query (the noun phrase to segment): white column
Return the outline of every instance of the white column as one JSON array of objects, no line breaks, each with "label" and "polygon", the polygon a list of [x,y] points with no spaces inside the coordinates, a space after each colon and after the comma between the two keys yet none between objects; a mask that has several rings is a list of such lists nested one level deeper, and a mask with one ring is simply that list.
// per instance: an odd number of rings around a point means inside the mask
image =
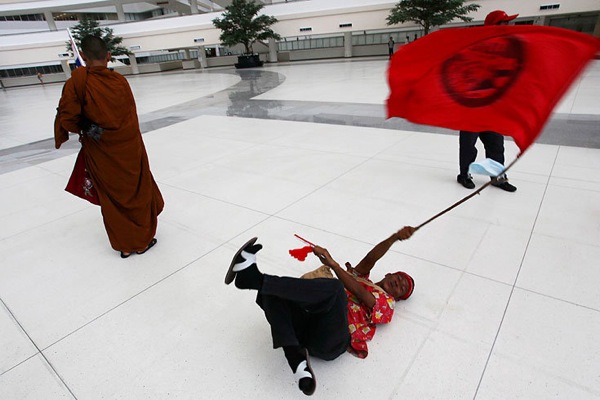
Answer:
[{"label": "white column", "polygon": [[272,63],[277,63],[278,59],[277,54],[277,44],[274,38],[269,38],[268,42],[269,52],[269,62]]},{"label": "white column", "polygon": [[191,13],[193,14],[197,14],[199,13],[197,0],[190,0]]},{"label": "white column", "polygon": [[184,51],[184,60],[190,60],[191,56],[190,58],[190,52],[188,48],[183,49]]},{"label": "white column", "polygon": [[140,73],[139,70],[139,69],[135,55],[136,54],[129,54],[128,57],[130,61],[130,65],[132,70],[132,74],[136,75]]},{"label": "white column", "polygon": [[344,57],[347,58],[352,57],[352,33],[350,32],[344,32]]},{"label": "white column", "polygon": [[117,13],[118,20],[120,21],[124,21],[126,20],[124,11],[123,4],[117,1],[115,4]]},{"label": "white column", "polygon": [[71,70],[69,64],[67,60],[61,60],[61,65],[67,79],[69,79],[71,76]]},{"label": "white column", "polygon": [[53,31],[57,31],[57,27],[52,15],[51,11],[44,11],[44,15],[50,30]]},{"label": "white column", "polygon": [[537,25],[544,26],[546,23],[546,16],[537,16],[534,20],[534,24]]},{"label": "white column", "polygon": [[200,46],[199,48],[198,46],[198,59],[200,63],[201,68],[207,68],[208,65],[207,64],[206,51],[204,46]]}]

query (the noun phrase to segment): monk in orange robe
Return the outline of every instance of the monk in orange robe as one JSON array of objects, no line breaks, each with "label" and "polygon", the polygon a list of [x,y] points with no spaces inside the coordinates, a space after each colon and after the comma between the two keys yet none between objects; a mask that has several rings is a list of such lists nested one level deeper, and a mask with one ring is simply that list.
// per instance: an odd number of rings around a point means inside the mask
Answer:
[{"label": "monk in orange robe", "polygon": [[106,68],[111,55],[102,39],[94,36],[87,36],[82,41],[82,56],[88,66],[75,69],[63,89],[55,122],[55,146],[57,150],[69,137],[69,132],[81,132],[91,122],[104,129],[99,137],[93,137],[87,134],[80,134],[80,139],[85,150],[85,165],[98,194],[103,219],[112,248],[120,252],[123,259],[134,253],[142,254],[156,243],[157,216],[163,211],[164,201],[150,170],[146,150],[141,136],[134,97],[127,81],[122,75]]}]

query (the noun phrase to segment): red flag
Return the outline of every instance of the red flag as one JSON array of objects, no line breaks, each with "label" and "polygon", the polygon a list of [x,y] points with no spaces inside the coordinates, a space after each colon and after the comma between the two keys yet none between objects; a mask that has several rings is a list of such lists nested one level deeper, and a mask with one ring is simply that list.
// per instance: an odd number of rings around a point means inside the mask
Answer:
[{"label": "red flag", "polygon": [[534,142],[555,106],[577,76],[600,49],[600,40],[591,36],[564,29],[539,26],[485,26],[481,27],[445,30],[433,33],[402,47],[393,57],[388,72],[390,95],[387,102],[388,117],[401,117],[416,123],[477,132],[489,130],[513,137],[522,152]]}]

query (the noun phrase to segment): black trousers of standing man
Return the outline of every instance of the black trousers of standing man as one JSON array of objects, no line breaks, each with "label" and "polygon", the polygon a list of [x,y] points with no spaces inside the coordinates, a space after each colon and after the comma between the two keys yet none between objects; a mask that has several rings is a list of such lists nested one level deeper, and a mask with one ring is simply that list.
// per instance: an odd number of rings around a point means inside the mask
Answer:
[{"label": "black trousers of standing man", "polygon": [[350,334],[348,328],[347,305],[347,298],[343,285],[339,280],[322,278],[312,279],[304,279],[274,276],[265,274],[262,288],[258,293],[256,302],[262,308],[271,327],[274,348],[289,346],[300,346],[308,349],[310,355],[326,360],[333,360],[346,351],[350,343]]},{"label": "black trousers of standing man", "polygon": [[460,173],[463,177],[468,175],[468,169],[470,164],[475,161],[478,153],[475,145],[478,137],[482,142],[485,149],[486,157],[496,161],[503,165],[504,165],[504,138],[501,134],[491,131],[476,132],[460,131],[459,138],[459,159]]}]

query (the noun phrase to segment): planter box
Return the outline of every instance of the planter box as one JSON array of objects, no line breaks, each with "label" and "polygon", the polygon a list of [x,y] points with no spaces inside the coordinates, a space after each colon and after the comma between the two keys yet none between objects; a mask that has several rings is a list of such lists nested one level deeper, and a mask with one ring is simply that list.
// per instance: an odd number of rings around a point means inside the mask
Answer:
[{"label": "planter box", "polygon": [[239,69],[244,68],[249,68],[260,67],[263,65],[263,61],[261,61],[259,56],[258,54],[254,54],[252,55],[244,55],[238,56],[238,63],[235,64],[235,67]]},{"label": "planter box", "polygon": [[193,60],[183,60],[182,63],[182,67],[184,70],[191,69],[196,69],[201,68],[201,64],[199,60],[195,59]]},{"label": "planter box", "polygon": [[177,69],[182,69],[182,61],[170,61],[168,62],[156,63],[142,64],[138,64],[138,68],[140,73],[148,73],[159,72]]}]

